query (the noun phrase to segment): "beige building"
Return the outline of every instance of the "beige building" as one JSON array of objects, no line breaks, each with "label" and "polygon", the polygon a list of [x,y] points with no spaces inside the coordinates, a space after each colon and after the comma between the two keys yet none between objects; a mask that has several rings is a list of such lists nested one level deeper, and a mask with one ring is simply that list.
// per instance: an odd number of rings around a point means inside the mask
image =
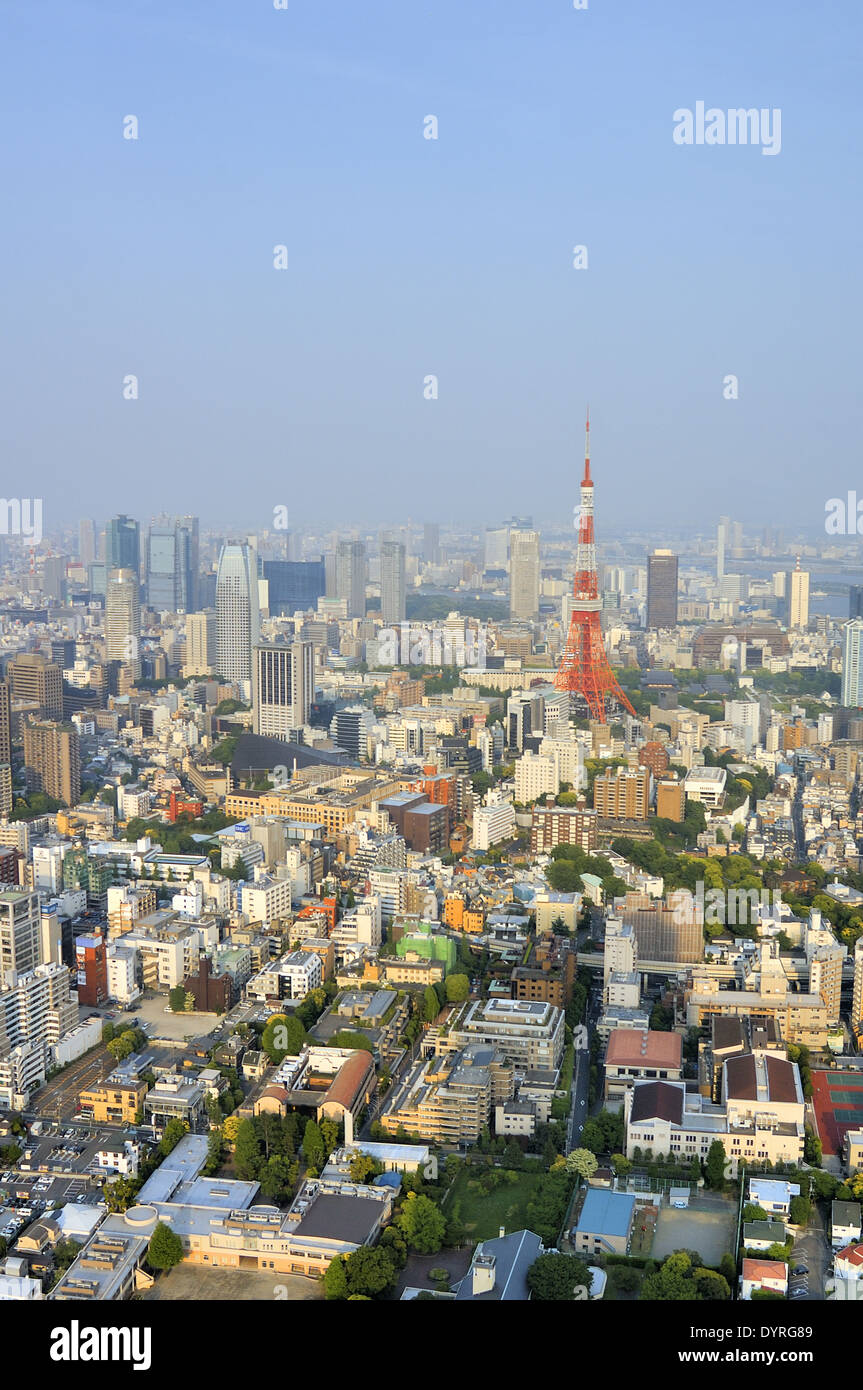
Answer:
[{"label": "beige building", "polygon": [[113,1079],[109,1076],[104,1082],[80,1091],[78,1097],[81,1108],[91,1114],[94,1122],[113,1124],[134,1123],[137,1113],[143,1110],[143,1102],[148,1090],[146,1082]]},{"label": "beige building", "polygon": [[29,789],[41,792],[72,807],[79,801],[81,789],[79,737],[74,725],[46,722],[26,722],[23,731],[25,773]]},{"label": "beige building", "polygon": [[634,769],[615,768],[597,776],[594,783],[594,808],[598,816],[603,819],[646,820],[649,813],[651,774],[647,768]]},{"label": "beige building", "polygon": [[694,1158],[705,1161],[714,1142],[721,1141],[729,1161],[728,1175],[736,1177],[739,1164],[783,1163],[798,1164],[803,1156],[805,1106],[797,1067],[773,1054],[746,1054],[725,1063],[724,1102],[718,1105],[697,1093],[688,1093],[683,1082],[655,1081],[637,1082],[625,1095],[626,1155],[632,1159],[636,1149],[669,1156],[673,1161],[686,1162]]}]

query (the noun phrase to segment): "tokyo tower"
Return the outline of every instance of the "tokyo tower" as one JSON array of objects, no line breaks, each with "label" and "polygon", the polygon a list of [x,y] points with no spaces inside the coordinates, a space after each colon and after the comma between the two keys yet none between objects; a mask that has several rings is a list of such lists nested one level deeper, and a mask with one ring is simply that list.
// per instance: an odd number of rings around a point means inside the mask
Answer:
[{"label": "tokyo tower", "polygon": [[591,718],[606,724],[606,703],[614,699],[634,716],[635,711],[617,681],[608,662],[600,626],[600,602],[596,561],[593,510],[593,483],[590,474],[589,410],[586,424],[585,471],[581,486],[581,502],[579,516],[577,558],[573,589],[574,602],[566,648],[554,681],[555,688],[580,696],[587,704]]}]

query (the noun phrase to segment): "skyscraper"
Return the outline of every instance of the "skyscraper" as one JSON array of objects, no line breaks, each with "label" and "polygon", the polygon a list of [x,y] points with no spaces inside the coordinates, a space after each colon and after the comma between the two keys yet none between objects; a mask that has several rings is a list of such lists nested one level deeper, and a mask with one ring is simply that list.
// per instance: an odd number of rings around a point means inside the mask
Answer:
[{"label": "skyscraper", "polygon": [[187,613],[197,611],[200,602],[199,585],[199,520],[196,516],[186,515],[178,523],[178,532],[181,586],[180,592],[181,606]]},{"label": "skyscraper", "polygon": [[436,565],[440,563],[440,529],[438,523],[425,523],[423,530],[423,557],[425,564]]},{"label": "skyscraper", "polygon": [[844,626],[844,649],[842,667],[841,701],[844,707],[863,708],[863,617],[850,620]]},{"label": "skyscraper", "polygon": [[505,527],[494,529],[486,529],[484,536],[484,569],[489,570],[506,570],[509,556],[509,529]]},{"label": "skyscraper", "polygon": [[28,789],[43,793],[72,807],[80,801],[80,757],[78,732],[74,725],[55,722],[26,722],[23,732],[25,773]]},{"label": "skyscraper", "polygon": [[365,617],[366,559],[366,549],[363,541],[353,540],[343,540],[338,543],[336,558],[336,596],[346,600],[348,604],[348,618]]},{"label": "skyscraper", "polygon": [[37,893],[5,886],[0,892],[0,991],[10,988],[9,973],[16,972],[20,975],[33,970],[42,963],[41,954],[41,924],[40,901]]},{"label": "skyscraper", "polygon": [[184,677],[209,675],[213,673],[217,659],[217,622],[215,610],[206,610],[201,612],[188,614],[186,620],[186,646],[183,673]]},{"label": "skyscraper", "polygon": [[140,571],[140,529],[137,521],[122,514],[110,520],[107,524],[105,534],[105,563],[106,571],[113,569],[132,569],[137,575]]},{"label": "skyscraper", "polygon": [[7,816],[13,807],[11,759],[11,710],[10,689],[8,681],[2,680],[0,684],[0,816]]},{"label": "skyscraper", "polygon": [[674,627],[677,623],[678,601],[678,556],[668,549],[658,549],[648,556],[647,577],[647,616],[646,625],[648,629],[662,629]]},{"label": "skyscraper", "polygon": [[401,542],[385,541],[381,545],[381,610],[384,624],[391,625],[405,621],[406,613],[405,547]]},{"label": "skyscraper", "polygon": [[539,612],[540,562],[540,533],[535,530],[513,530],[510,533],[510,619],[528,621],[537,619]]},{"label": "skyscraper", "polygon": [[12,695],[17,698],[37,703],[39,715],[52,719],[62,718],[63,708],[62,675],[60,667],[39,653],[19,652],[9,664],[7,670]]},{"label": "skyscraper", "polygon": [[309,641],[296,641],[291,644],[261,643],[254,649],[254,732],[261,735],[288,740],[308,722],[309,711],[315,697],[314,644]]},{"label": "skyscraper", "polygon": [[109,572],[106,588],[105,637],[106,659],[119,661],[130,665],[136,679],[140,674],[140,610],[139,583],[137,573],[130,569],[118,569]]},{"label": "skyscraper", "polygon": [[263,560],[263,578],[267,581],[269,593],[269,611],[271,616],[291,616],[298,611],[303,612],[316,608],[318,599],[326,594],[326,576],[324,559],[309,561]]},{"label": "skyscraper", "polygon": [[250,548],[245,544],[230,543],[224,545],[220,554],[216,584],[217,650],[218,673],[227,681],[250,682],[252,677],[252,651],[259,638],[260,624],[256,567]]},{"label": "skyscraper", "polygon": [[788,625],[792,628],[804,628],[808,625],[809,615],[809,573],[800,569],[800,560],[798,556],[796,567],[790,574],[789,578],[788,599]]},{"label": "skyscraper", "polygon": [[96,560],[96,530],[94,520],[87,518],[79,521],[79,538],[78,557],[82,566],[87,567]]},{"label": "skyscraper", "polygon": [[851,585],[849,589],[849,607],[848,618],[863,617],[863,585]]},{"label": "skyscraper", "polygon": [[161,521],[150,525],[147,538],[146,559],[146,586],[148,606],[158,612],[175,612],[183,607],[181,600],[182,585],[180,540],[177,524],[172,521]]},{"label": "skyscraper", "polygon": [[719,521],[717,529],[717,550],[716,573],[717,580],[721,581],[725,574],[725,567],[726,553],[729,547],[731,520],[726,516],[722,516]]}]

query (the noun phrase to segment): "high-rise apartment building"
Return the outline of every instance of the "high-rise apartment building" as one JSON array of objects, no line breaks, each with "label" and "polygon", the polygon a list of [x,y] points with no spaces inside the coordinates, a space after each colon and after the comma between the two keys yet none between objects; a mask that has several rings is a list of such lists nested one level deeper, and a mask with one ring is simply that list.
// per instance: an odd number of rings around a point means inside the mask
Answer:
[{"label": "high-rise apartment building", "polygon": [[0,891],[0,991],[8,989],[10,980],[10,972],[24,973],[33,970],[41,963],[41,922],[40,899],[37,893],[17,888],[3,887]]},{"label": "high-rise apartment building", "polygon": [[105,642],[106,660],[114,660],[129,664],[135,677],[140,676],[140,603],[138,574],[130,569],[109,570],[106,587],[105,624]]},{"label": "high-rise apartment building", "polygon": [[6,668],[13,698],[37,703],[39,716],[50,719],[60,719],[63,713],[62,674],[60,667],[41,654],[24,652],[17,654]]},{"label": "high-rise apartment building", "polygon": [[13,806],[11,759],[11,711],[10,688],[8,680],[1,680],[0,685],[0,817],[8,816]]},{"label": "high-rise apartment building", "polygon": [[863,707],[863,617],[851,619],[844,626],[844,649],[842,665],[842,677],[841,698],[844,707],[859,708]]},{"label": "high-rise apartment building", "polygon": [[50,721],[27,721],[23,729],[25,773],[28,789],[41,792],[72,807],[78,804],[81,790],[79,736],[74,725]]},{"label": "high-rise apartment building", "polygon": [[188,614],[186,620],[186,642],[183,672],[184,677],[209,675],[214,672],[217,660],[217,618],[215,609]]},{"label": "high-rise apartment building", "polygon": [[405,620],[406,610],[405,547],[401,542],[385,541],[381,545],[380,563],[381,569],[381,605],[383,621],[385,625],[395,625]]},{"label": "high-rise apartment building", "polygon": [[540,532],[532,530],[511,530],[510,535],[510,618],[530,622],[537,618],[539,613],[540,567]]},{"label": "high-rise apartment building", "polygon": [[789,575],[788,598],[788,625],[792,628],[804,628],[808,625],[809,617],[809,572],[800,570],[800,562],[798,557],[797,566]]},{"label": "high-rise apartment building", "polygon": [[851,1022],[853,1031],[858,1038],[863,1034],[863,937],[855,943]]},{"label": "high-rise apartment building", "polygon": [[677,623],[678,609],[678,556],[668,549],[658,549],[648,556],[647,573],[647,618],[646,625],[648,629],[663,629],[675,627]]},{"label": "high-rise apartment building", "polygon": [[310,708],[315,696],[314,644],[310,641],[297,641],[291,644],[258,644],[254,651],[254,732],[260,735],[288,740],[308,722]]},{"label": "high-rise apartment building", "polygon": [[594,807],[599,817],[603,818],[627,820],[647,820],[649,811],[651,775],[648,768],[633,770],[618,767],[596,776],[594,783]]},{"label": "high-rise apartment building", "polygon": [[75,959],[77,975],[77,992],[79,1005],[98,1007],[106,1003],[108,998],[108,978],[106,944],[105,939],[100,935],[93,936],[81,935],[75,939]]},{"label": "high-rise apartment building", "polygon": [[347,601],[349,618],[365,617],[366,565],[366,546],[361,540],[343,540],[338,543],[336,555],[336,596]]},{"label": "high-rise apartment building", "polygon": [[218,673],[226,680],[239,682],[252,681],[252,651],[259,639],[260,623],[256,567],[249,545],[231,543],[223,546],[219,561],[216,588],[217,638],[217,657]]}]

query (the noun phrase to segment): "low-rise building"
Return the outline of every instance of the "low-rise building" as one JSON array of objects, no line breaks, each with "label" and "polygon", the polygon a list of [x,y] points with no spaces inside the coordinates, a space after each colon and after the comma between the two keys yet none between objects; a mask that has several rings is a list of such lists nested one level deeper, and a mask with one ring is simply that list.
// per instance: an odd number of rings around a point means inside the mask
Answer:
[{"label": "low-rise building", "polygon": [[861,1241],[861,1204],[856,1202],[833,1201],[831,1209],[831,1243],[834,1249],[846,1246]]},{"label": "low-rise building", "polygon": [[620,1028],[610,1032],[605,1059],[605,1099],[622,1096],[636,1081],[656,1079],[678,1081],[682,1078],[682,1039],[678,1033]]},{"label": "low-rise building", "polygon": [[788,1289],[788,1266],[782,1261],[751,1258],[743,1258],[740,1288],[740,1296],[743,1301],[750,1301],[755,1290],[766,1290],[786,1296]]},{"label": "low-rise building", "polygon": [[604,1253],[627,1254],[635,1212],[635,1199],[633,1195],[590,1186],[586,1192],[581,1211],[571,1237],[574,1252],[593,1255]]},{"label": "low-rise building", "polygon": [[81,1110],[85,1112],[97,1123],[118,1124],[134,1123],[138,1114],[142,1111],[148,1088],[146,1082],[132,1079],[120,1079],[113,1074],[104,1081],[82,1089],[78,1094],[78,1102]]}]

